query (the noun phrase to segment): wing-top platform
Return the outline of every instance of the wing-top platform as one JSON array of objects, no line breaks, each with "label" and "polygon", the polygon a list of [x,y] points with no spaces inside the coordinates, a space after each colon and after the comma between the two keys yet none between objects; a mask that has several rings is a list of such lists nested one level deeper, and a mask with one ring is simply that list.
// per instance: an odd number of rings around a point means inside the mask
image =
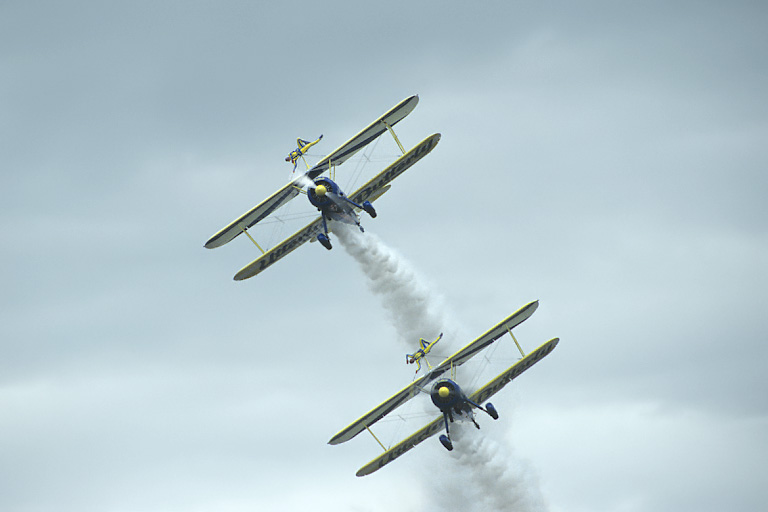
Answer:
[{"label": "wing-top platform", "polygon": [[313,180],[321,174],[334,166],[341,164],[407,116],[417,106],[419,99],[416,94],[403,100],[376,120],[324,158],[303,175],[298,177],[285,185],[272,195],[250,210],[233,221],[214,235],[205,243],[205,247],[210,249],[222,246],[234,239],[243,232],[268,216],[295,197],[304,186],[308,179]]},{"label": "wing-top platform", "polygon": [[412,398],[424,387],[455,367],[459,366],[470,359],[480,351],[529,318],[538,307],[538,301],[534,301],[524,306],[451,356],[427,373],[364,415],[331,438],[329,444],[339,444],[349,440]]}]

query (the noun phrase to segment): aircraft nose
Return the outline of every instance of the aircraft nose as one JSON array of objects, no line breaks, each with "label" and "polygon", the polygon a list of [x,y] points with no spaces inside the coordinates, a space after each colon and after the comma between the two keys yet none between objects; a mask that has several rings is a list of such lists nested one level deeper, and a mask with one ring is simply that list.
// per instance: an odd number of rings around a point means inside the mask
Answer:
[{"label": "aircraft nose", "polygon": [[321,184],[316,187],[315,192],[316,195],[321,197],[326,195],[327,190],[325,186]]}]

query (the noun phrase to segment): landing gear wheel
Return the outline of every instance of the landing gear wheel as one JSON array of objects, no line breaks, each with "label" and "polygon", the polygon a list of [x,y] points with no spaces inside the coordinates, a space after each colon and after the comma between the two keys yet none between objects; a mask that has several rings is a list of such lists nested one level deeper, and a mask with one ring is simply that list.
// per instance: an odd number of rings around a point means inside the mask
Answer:
[{"label": "landing gear wheel", "polygon": [[445,435],[440,435],[439,439],[441,443],[448,451],[452,451],[453,449],[452,443],[450,439]]},{"label": "landing gear wheel", "polygon": [[369,201],[365,201],[362,206],[363,206],[363,208],[372,218],[376,218],[377,217],[377,213],[372,205]]},{"label": "landing gear wheel", "polygon": [[495,420],[497,420],[499,416],[497,411],[494,406],[490,403],[487,403],[485,407],[488,414]]},{"label": "landing gear wheel", "polygon": [[317,235],[317,239],[326,249],[331,250],[332,246],[330,241],[326,235],[321,233],[322,234]]}]

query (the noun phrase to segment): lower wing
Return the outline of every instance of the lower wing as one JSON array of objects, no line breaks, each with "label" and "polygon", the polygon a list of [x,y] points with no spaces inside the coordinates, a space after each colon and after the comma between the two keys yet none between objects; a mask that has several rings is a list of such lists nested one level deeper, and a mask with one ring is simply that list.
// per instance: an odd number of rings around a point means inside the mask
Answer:
[{"label": "lower wing", "polygon": [[358,470],[356,476],[364,476],[374,472],[402,455],[418,444],[439,432],[444,428],[444,420],[441,415],[426,426],[383,453]]},{"label": "lower wing", "polygon": [[286,255],[313,238],[322,231],[322,218],[320,216],[296,233],[241,269],[234,277],[234,280],[241,281],[252,277],[258,274]]}]

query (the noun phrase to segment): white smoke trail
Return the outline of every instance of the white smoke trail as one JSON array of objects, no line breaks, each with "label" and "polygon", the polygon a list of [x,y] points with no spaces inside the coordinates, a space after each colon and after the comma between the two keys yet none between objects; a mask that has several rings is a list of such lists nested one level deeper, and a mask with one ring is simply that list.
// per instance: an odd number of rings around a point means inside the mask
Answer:
[{"label": "white smoke trail", "polygon": [[381,298],[382,304],[389,314],[400,339],[409,349],[416,349],[419,338],[434,339],[441,332],[446,333],[446,339],[454,339],[447,333],[452,333],[456,330],[451,324],[451,320],[444,307],[443,300],[423,281],[403,258],[374,235],[369,233],[362,234],[354,227],[334,223],[333,230],[344,248],[356,260],[367,277],[369,287],[373,293]]},{"label": "white smoke trail", "polygon": [[[427,510],[495,511],[502,512],[542,512],[547,510],[534,474],[526,464],[513,457],[508,447],[491,439],[468,423],[456,422],[450,430],[454,448],[450,455],[441,451],[442,462],[431,468],[427,476],[419,480],[428,484]],[[347,252],[354,257],[369,280],[369,289],[381,298],[383,305],[390,315],[401,341],[412,349],[419,338],[433,339],[440,332],[444,332],[448,341],[455,340],[460,329],[452,323],[442,301],[397,252],[388,247],[377,237],[369,233],[361,233],[354,227],[334,223],[333,231]],[[447,464],[449,456],[457,464]],[[430,411],[435,412],[430,402]]]},{"label": "white smoke trail", "polygon": [[435,484],[433,504],[437,510],[490,511],[505,512],[545,512],[547,508],[534,472],[525,462],[513,456],[510,448],[493,440],[481,431],[477,431],[470,423],[454,423],[451,432],[454,448],[449,456],[456,461],[456,465],[445,477]]}]

